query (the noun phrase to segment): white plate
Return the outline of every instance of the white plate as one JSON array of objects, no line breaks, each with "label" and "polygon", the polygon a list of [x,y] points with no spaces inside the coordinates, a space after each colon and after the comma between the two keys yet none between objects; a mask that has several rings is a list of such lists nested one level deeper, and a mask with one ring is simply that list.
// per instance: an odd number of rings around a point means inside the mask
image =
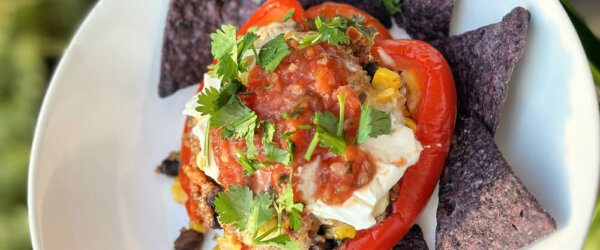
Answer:
[{"label": "white plate", "polygon": [[[173,201],[169,191],[171,180],[154,172],[154,167],[172,150],[178,149],[183,120],[181,113],[185,100],[193,94],[194,88],[185,89],[166,99],[157,98],[157,87],[163,30],[168,0],[103,0],[92,11],[72,41],[51,82],[39,118],[32,150],[29,178],[29,209],[32,240],[35,249],[170,249],[180,227],[185,226],[187,221],[184,208]],[[459,0],[456,5],[450,32],[456,34],[498,21],[515,6],[524,6],[533,13],[525,53],[514,73],[497,140],[505,156],[529,189],[555,218],[558,225],[557,231],[533,246],[540,249],[561,248],[580,249],[587,230],[596,194],[599,169],[599,128],[598,109],[590,73],[579,41],[573,28],[558,1],[537,0],[525,1],[501,1]],[[429,245],[433,247],[436,202],[435,194],[418,222],[423,226]]]}]

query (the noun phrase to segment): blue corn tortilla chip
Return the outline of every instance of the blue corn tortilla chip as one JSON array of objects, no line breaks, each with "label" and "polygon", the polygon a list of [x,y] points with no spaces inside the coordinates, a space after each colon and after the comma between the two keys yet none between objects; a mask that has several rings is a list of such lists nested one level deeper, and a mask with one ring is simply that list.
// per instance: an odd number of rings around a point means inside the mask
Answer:
[{"label": "blue corn tortilla chip", "polygon": [[493,139],[507,92],[507,83],[518,60],[523,52],[530,13],[522,8],[515,8],[498,23],[432,43],[444,56],[451,67],[456,83],[458,107],[457,119],[449,153],[439,184],[439,200],[437,212],[436,249],[514,249],[523,247],[552,232],[557,228],[553,218],[547,213],[514,173],[500,152]]},{"label": "blue corn tortilla chip", "polygon": [[429,249],[424,239],[422,231],[419,225],[414,224],[400,242],[393,247],[393,250],[427,250]]},{"label": "blue corn tortilla chip", "polygon": [[476,30],[470,31],[463,34],[436,41],[432,43],[445,57],[454,75],[458,100],[458,111],[465,114],[472,113],[476,116],[480,117],[492,135],[494,135],[498,124],[501,111],[506,97],[508,86],[507,84],[511,76],[516,63],[523,53],[530,14],[526,9],[519,7],[514,9],[503,18],[501,22],[482,27]]},{"label": "blue corn tortilla chip", "polygon": [[402,11],[396,14],[395,17],[396,23],[401,27],[405,29],[412,38],[429,42],[448,37],[449,27],[450,22],[455,0],[404,0],[402,4]]},{"label": "blue corn tortilla chip", "polygon": [[209,35],[223,24],[232,24],[239,28],[251,15],[258,7],[254,2],[246,0],[171,0],[169,7],[163,42],[160,79],[158,88],[159,96],[165,97],[170,95],[179,89],[198,83],[203,79],[203,74],[207,71],[207,67],[213,60],[210,50],[211,39]]},{"label": "blue corn tortilla chip", "polygon": [[516,177],[499,150],[487,128],[479,119],[466,116],[459,116],[445,168],[440,179],[439,200],[437,212],[436,243],[436,249],[516,249],[526,246],[538,239],[555,231],[556,227],[555,221],[541,206],[533,195],[529,193],[521,181]]},{"label": "blue corn tortilla chip", "polygon": [[313,6],[326,2],[333,2],[342,3],[346,4],[351,5],[366,12],[370,15],[376,18],[387,28],[391,28],[391,17],[388,12],[382,4],[382,0],[299,0],[299,1],[305,10]]}]

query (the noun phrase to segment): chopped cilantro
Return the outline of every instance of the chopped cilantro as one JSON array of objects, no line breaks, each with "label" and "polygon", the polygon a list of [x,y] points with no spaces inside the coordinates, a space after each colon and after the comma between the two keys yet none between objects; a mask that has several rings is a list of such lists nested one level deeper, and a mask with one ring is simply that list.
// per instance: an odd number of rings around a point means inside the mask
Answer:
[{"label": "chopped cilantro", "polygon": [[282,115],[282,118],[287,119],[294,119],[298,117],[300,115],[298,114],[293,112],[289,114],[286,112],[285,111]]},{"label": "chopped cilantro", "polygon": [[215,210],[219,215],[218,219],[222,224],[233,223],[233,226],[242,231],[246,232],[255,237],[259,229],[272,219],[274,218],[275,209],[270,206],[274,202],[272,196],[268,193],[264,193],[255,197],[249,187],[235,186],[229,186],[227,191],[223,192],[219,192],[214,202],[215,206]]},{"label": "chopped cilantro", "polygon": [[289,235],[287,234],[281,234],[277,236],[267,240],[254,242],[255,245],[269,245],[281,248],[296,250],[300,250],[300,246],[298,242],[292,241]]},{"label": "chopped cilantro", "polygon": [[322,113],[322,112],[317,111],[313,117],[313,121],[317,126],[322,128],[323,129],[328,133],[335,134],[333,135],[337,134],[337,129],[339,120],[333,113],[329,112]]},{"label": "chopped cilantro", "polygon": [[230,124],[237,123],[239,121],[252,119],[252,116],[255,116],[255,113],[249,108],[242,103],[239,96],[235,95],[230,98],[228,102],[215,112],[211,114],[211,121],[210,126],[217,128],[229,123],[231,127],[236,127]]},{"label": "chopped cilantro", "polygon": [[382,0],[382,3],[385,8],[390,15],[394,15],[402,11],[402,0]]},{"label": "chopped cilantro", "polygon": [[361,104],[361,112],[358,131],[355,140],[355,144],[360,144],[367,140],[370,136],[374,138],[380,135],[389,134],[391,129],[391,119],[389,114],[382,111],[377,110],[373,108],[367,104]]},{"label": "chopped cilantro", "polygon": [[304,156],[305,160],[310,160],[311,157],[314,151],[319,144],[323,147],[330,147],[330,152],[340,154],[345,154],[347,145],[343,136],[338,136],[337,132],[339,125],[340,119],[336,117],[330,112],[321,113],[317,111],[313,117],[313,121],[316,126],[316,131],[306,152]]},{"label": "chopped cilantro", "polygon": [[216,60],[218,60],[216,64],[208,66],[212,70],[208,73],[213,77],[220,78],[224,82],[234,79],[239,78],[241,72],[247,72],[249,69],[248,65],[242,61],[242,57],[245,52],[249,50],[255,51],[254,42],[260,37],[254,33],[250,32],[237,38],[236,37],[236,28],[231,25],[222,25],[220,31],[218,28],[216,32],[211,34],[211,52]]},{"label": "chopped cilantro", "polygon": [[300,130],[304,130],[311,129],[312,127],[311,125],[307,124],[300,124],[302,125],[298,125],[296,128]]},{"label": "chopped cilantro", "polygon": [[272,142],[275,130],[275,126],[273,123],[266,121],[264,122],[263,123],[263,143],[268,143]]},{"label": "chopped cilantro", "polygon": [[291,164],[290,159],[290,152],[283,149],[277,147],[269,143],[262,145],[266,155],[268,161],[274,161],[285,165],[289,165]]},{"label": "chopped cilantro", "polygon": [[335,16],[330,19],[327,19],[324,24],[319,17],[316,18],[315,23],[317,29],[321,35],[322,40],[334,45],[341,44],[339,43],[348,44],[349,42],[347,35],[346,37],[345,31],[347,28],[347,18],[340,16]]},{"label": "chopped cilantro", "polygon": [[313,27],[310,29],[319,33],[315,34],[304,35],[302,38],[292,37],[300,43],[299,48],[303,48],[322,42],[327,42],[336,45],[341,43],[344,44],[348,44],[349,42],[346,32],[349,27],[354,27],[364,35],[368,37],[370,41],[373,41],[373,37],[377,34],[376,29],[372,27],[368,27],[364,25],[364,16],[360,15],[355,15],[350,18],[345,17],[340,15],[336,15],[328,19],[324,16],[309,20],[309,27]]},{"label": "chopped cilantro", "polygon": [[345,103],[346,97],[346,93],[342,94],[344,95],[337,95],[337,99],[338,97],[340,111],[339,112],[339,120],[337,130],[337,136],[342,136],[344,131],[343,132],[344,118]]},{"label": "chopped cilantro", "polygon": [[234,227],[248,234],[252,237],[252,242],[256,245],[270,245],[290,249],[299,249],[299,243],[292,241],[288,234],[280,234],[274,237],[264,240],[269,235],[279,228],[281,231],[281,223],[276,227],[270,228],[260,235],[258,235],[259,229],[263,227],[271,220],[275,217],[275,213],[277,210],[279,217],[282,211],[289,211],[291,219],[290,226],[297,231],[300,225],[299,213],[304,209],[302,203],[293,203],[293,191],[289,188],[275,201],[273,196],[269,193],[265,193],[255,196],[248,186],[229,186],[227,191],[223,192],[219,192],[215,200],[215,210],[219,215],[218,219],[221,224],[232,223]]},{"label": "chopped cilantro", "polygon": [[276,201],[275,209],[278,214],[278,223],[281,219],[281,212],[285,211],[290,214],[290,228],[297,232],[301,225],[301,217],[299,213],[303,211],[304,207],[302,203],[294,203],[294,195],[291,182],[286,187],[282,193],[281,193]]},{"label": "chopped cilantro", "polygon": [[217,89],[213,88],[207,88],[198,95],[198,99],[197,103],[201,105],[196,107],[196,110],[204,115],[210,114],[214,112],[219,108],[216,104],[219,97],[219,93],[220,93]]},{"label": "chopped cilantro", "polygon": [[295,10],[293,7],[286,15],[283,20],[283,22],[285,22],[291,19],[291,18],[294,14]]},{"label": "chopped cilantro", "polygon": [[258,56],[259,60],[259,65],[264,68],[268,72],[273,72],[277,67],[283,58],[284,58],[291,53],[282,33],[275,38],[268,42],[262,47]]},{"label": "chopped cilantro", "polygon": [[255,159],[249,159],[245,156],[241,150],[237,149],[236,150],[236,151],[238,155],[237,161],[244,169],[243,174],[251,174],[255,172],[259,169],[267,167],[269,165],[266,163],[262,163]]}]

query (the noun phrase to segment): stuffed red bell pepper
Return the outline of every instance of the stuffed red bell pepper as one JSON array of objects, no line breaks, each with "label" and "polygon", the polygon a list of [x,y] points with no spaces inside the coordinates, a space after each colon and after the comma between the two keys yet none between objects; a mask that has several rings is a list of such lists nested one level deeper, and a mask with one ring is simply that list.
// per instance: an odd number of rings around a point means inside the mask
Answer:
[{"label": "stuffed red bell pepper", "polygon": [[212,35],[211,51],[215,59],[198,92],[186,105],[184,112],[188,117],[183,134],[179,182],[187,198],[185,202],[192,227],[199,231],[209,228],[223,228],[225,234],[217,239],[219,249],[283,248],[296,249],[318,248],[375,249],[390,248],[399,241],[413,224],[430,197],[441,173],[448,150],[456,112],[456,99],[452,74],[442,55],[427,43],[414,40],[393,40],[387,30],[375,19],[364,12],[348,5],[327,3],[304,10],[296,0],[271,0],[264,3],[239,31],[232,26],[224,25]]}]

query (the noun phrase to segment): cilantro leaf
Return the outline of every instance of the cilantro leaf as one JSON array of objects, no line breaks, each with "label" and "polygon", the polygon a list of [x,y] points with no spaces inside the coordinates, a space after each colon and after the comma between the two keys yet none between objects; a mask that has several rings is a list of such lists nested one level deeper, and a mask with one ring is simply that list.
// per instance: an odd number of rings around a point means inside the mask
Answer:
[{"label": "cilantro leaf", "polygon": [[346,32],[349,27],[354,27],[364,35],[372,42],[374,37],[377,33],[376,29],[372,27],[368,27],[364,25],[364,16],[360,15],[354,15],[350,18],[345,17],[340,15],[336,15],[328,19],[324,16],[309,20],[308,25],[310,30],[317,31],[319,32],[316,34],[305,35],[301,38],[291,37],[300,42],[299,48],[303,48],[322,42],[327,42],[336,45],[341,43],[344,44],[348,44],[349,42]]},{"label": "cilantro leaf", "polygon": [[263,121],[263,141],[264,143],[268,143],[272,142],[275,130],[275,126],[273,123],[265,121],[264,123]]},{"label": "cilantro leaf", "polygon": [[214,202],[215,204],[215,210],[219,215],[218,219],[222,224],[233,223],[233,226],[242,231],[255,235],[259,228],[264,225],[273,218],[275,210],[270,207],[273,202],[273,198],[269,193],[264,193],[253,198],[253,194],[249,187],[235,186],[229,186],[227,191],[223,192],[219,192]]},{"label": "cilantro leaf", "polygon": [[242,120],[248,119],[249,116],[255,115],[253,111],[242,103],[238,95],[234,95],[229,99],[227,103],[218,110],[211,115],[210,126],[217,128],[229,123],[233,123]]},{"label": "cilantro leaf", "polygon": [[332,114],[334,113],[328,112],[323,113],[318,111],[316,111],[314,116],[313,118],[315,125],[319,126],[324,129],[327,133],[336,134],[337,134],[337,130],[339,119]]},{"label": "cilantro leaf", "polygon": [[220,90],[213,88],[208,88],[202,91],[198,96],[197,103],[203,105],[196,107],[196,110],[204,115],[209,115],[215,113],[219,109],[225,104],[227,103],[231,96],[235,95],[242,86],[240,82],[234,81],[224,85],[224,87]]},{"label": "cilantro leaf", "polygon": [[335,16],[330,19],[328,19],[324,24],[318,16],[315,20],[315,24],[317,29],[321,35],[321,40],[326,41],[331,44],[336,45],[340,43],[348,44],[349,42],[348,38],[345,33],[347,26],[347,18],[340,16]]},{"label": "cilantro leaf", "polygon": [[217,89],[213,88],[205,88],[198,96],[198,98],[197,103],[201,105],[196,107],[196,111],[200,112],[204,115],[210,114],[213,113],[220,108],[217,104],[217,100],[219,97],[220,92]]},{"label": "cilantro leaf", "polygon": [[347,145],[343,137],[337,136],[334,134],[325,132],[318,129],[317,135],[320,142],[321,147],[330,147],[330,152],[335,153],[341,155],[345,154]]},{"label": "cilantro leaf", "polygon": [[382,111],[377,110],[373,108],[367,104],[361,104],[361,113],[359,121],[359,126],[357,134],[355,140],[355,144],[360,144],[364,142],[371,137],[375,138],[380,135],[389,134],[391,129],[391,119],[389,114]]},{"label": "cilantro leaf", "polygon": [[[316,130],[314,135],[304,156],[305,160],[310,160],[311,156],[318,145],[322,147],[330,147],[330,152],[338,154],[345,154],[346,150],[347,144],[343,136],[344,135],[343,130],[339,131],[341,135],[338,135],[338,130],[340,130],[340,126],[343,126],[343,119],[338,118],[330,112],[314,112],[313,121],[316,126]],[[342,116],[344,111],[340,110]],[[342,98],[340,95],[340,102]],[[341,121],[342,125],[339,125]]]},{"label": "cilantro leaf", "polygon": [[[290,212],[290,222],[289,220],[290,228],[291,228],[296,232],[298,232],[300,228],[301,224],[301,217],[299,213],[296,209],[295,209]],[[297,203],[301,205],[303,204]],[[302,211],[301,209],[300,211]]]},{"label": "cilantro leaf", "polygon": [[236,149],[238,156],[237,161],[244,169],[243,173],[244,175],[249,174],[251,174],[262,168],[268,167],[269,163],[264,163],[260,162],[256,159],[249,159],[245,156],[241,150],[237,149]]},{"label": "cilantro leaf", "polygon": [[284,18],[283,21],[284,22],[288,21],[294,14],[295,10],[295,8],[293,8],[289,11],[288,12]]},{"label": "cilantro leaf", "polygon": [[239,72],[243,73],[249,71],[249,67],[246,63],[242,61],[244,53],[249,50],[255,51],[254,43],[259,37],[256,33],[249,32],[242,36],[236,39],[236,28],[231,25],[222,25],[221,29],[217,29],[216,32],[211,34],[211,52],[218,63],[207,67],[212,70],[208,72],[209,75],[216,78],[220,78],[224,82],[241,77]]},{"label": "cilantro leaf", "polygon": [[290,54],[291,52],[282,34],[281,34],[265,44],[261,49],[259,55],[259,65],[264,68],[268,72],[273,72],[277,67],[283,58]]},{"label": "cilantro leaf", "polygon": [[215,58],[220,58],[225,56],[229,56],[236,45],[237,42],[236,37],[236,30],[235,26],[231,25],[222,25],[220,30],[218,29],[210,35],[212,41],[211,44],[211,52]]},{"label": "cilantro leaf", "polygon": [[354,15],[349,19],[348,20],[348,27],[354,27],[358,30],[364,35],[369,38],[369,42],[370,40],[372,43],[374,38],[377,33],[377,31],[374,27],[370,26],[366,26],[364,22],[365,17],[362,15]]},{"label": "cilantro leaf", "polygon": [[321,126],[317,126],[316,132],[315,133],[304,156],[304,158],[308,161],[310,160],[313,153],[317,146],[320,144],[320,146],[325,148],[329,147],[330,152],[342,155],[346,153],[347,144],[344,138],[335,134],[335,129],[333,133],[326,130]]},{"label": "cilantro leaf", "polygon": [[390,15],[394,15],[402,11],[402,5],[401,0],[382,0],[382,3],[385,8]]},{"label": "cilantro leaf", "polygon": [[[254,118],[254,124],[253,124],[247,127],[248,131],[245,137],[247,150],[246,149],[248,157],[254,157],[259,154],[254,144],[254,135],[255,135],[254,131],[256,122],[256,118]],[[244,132],[239,132],[242,133]]]},{"label": "cilantro leaf", "polygon": [[263,145],[263,148],[265,152],[268,161],[274,161],[285,165],[289,165],[291,164],[290,159],[290,152],[287,151],[283,149],[277,147],[269,143]]}]

